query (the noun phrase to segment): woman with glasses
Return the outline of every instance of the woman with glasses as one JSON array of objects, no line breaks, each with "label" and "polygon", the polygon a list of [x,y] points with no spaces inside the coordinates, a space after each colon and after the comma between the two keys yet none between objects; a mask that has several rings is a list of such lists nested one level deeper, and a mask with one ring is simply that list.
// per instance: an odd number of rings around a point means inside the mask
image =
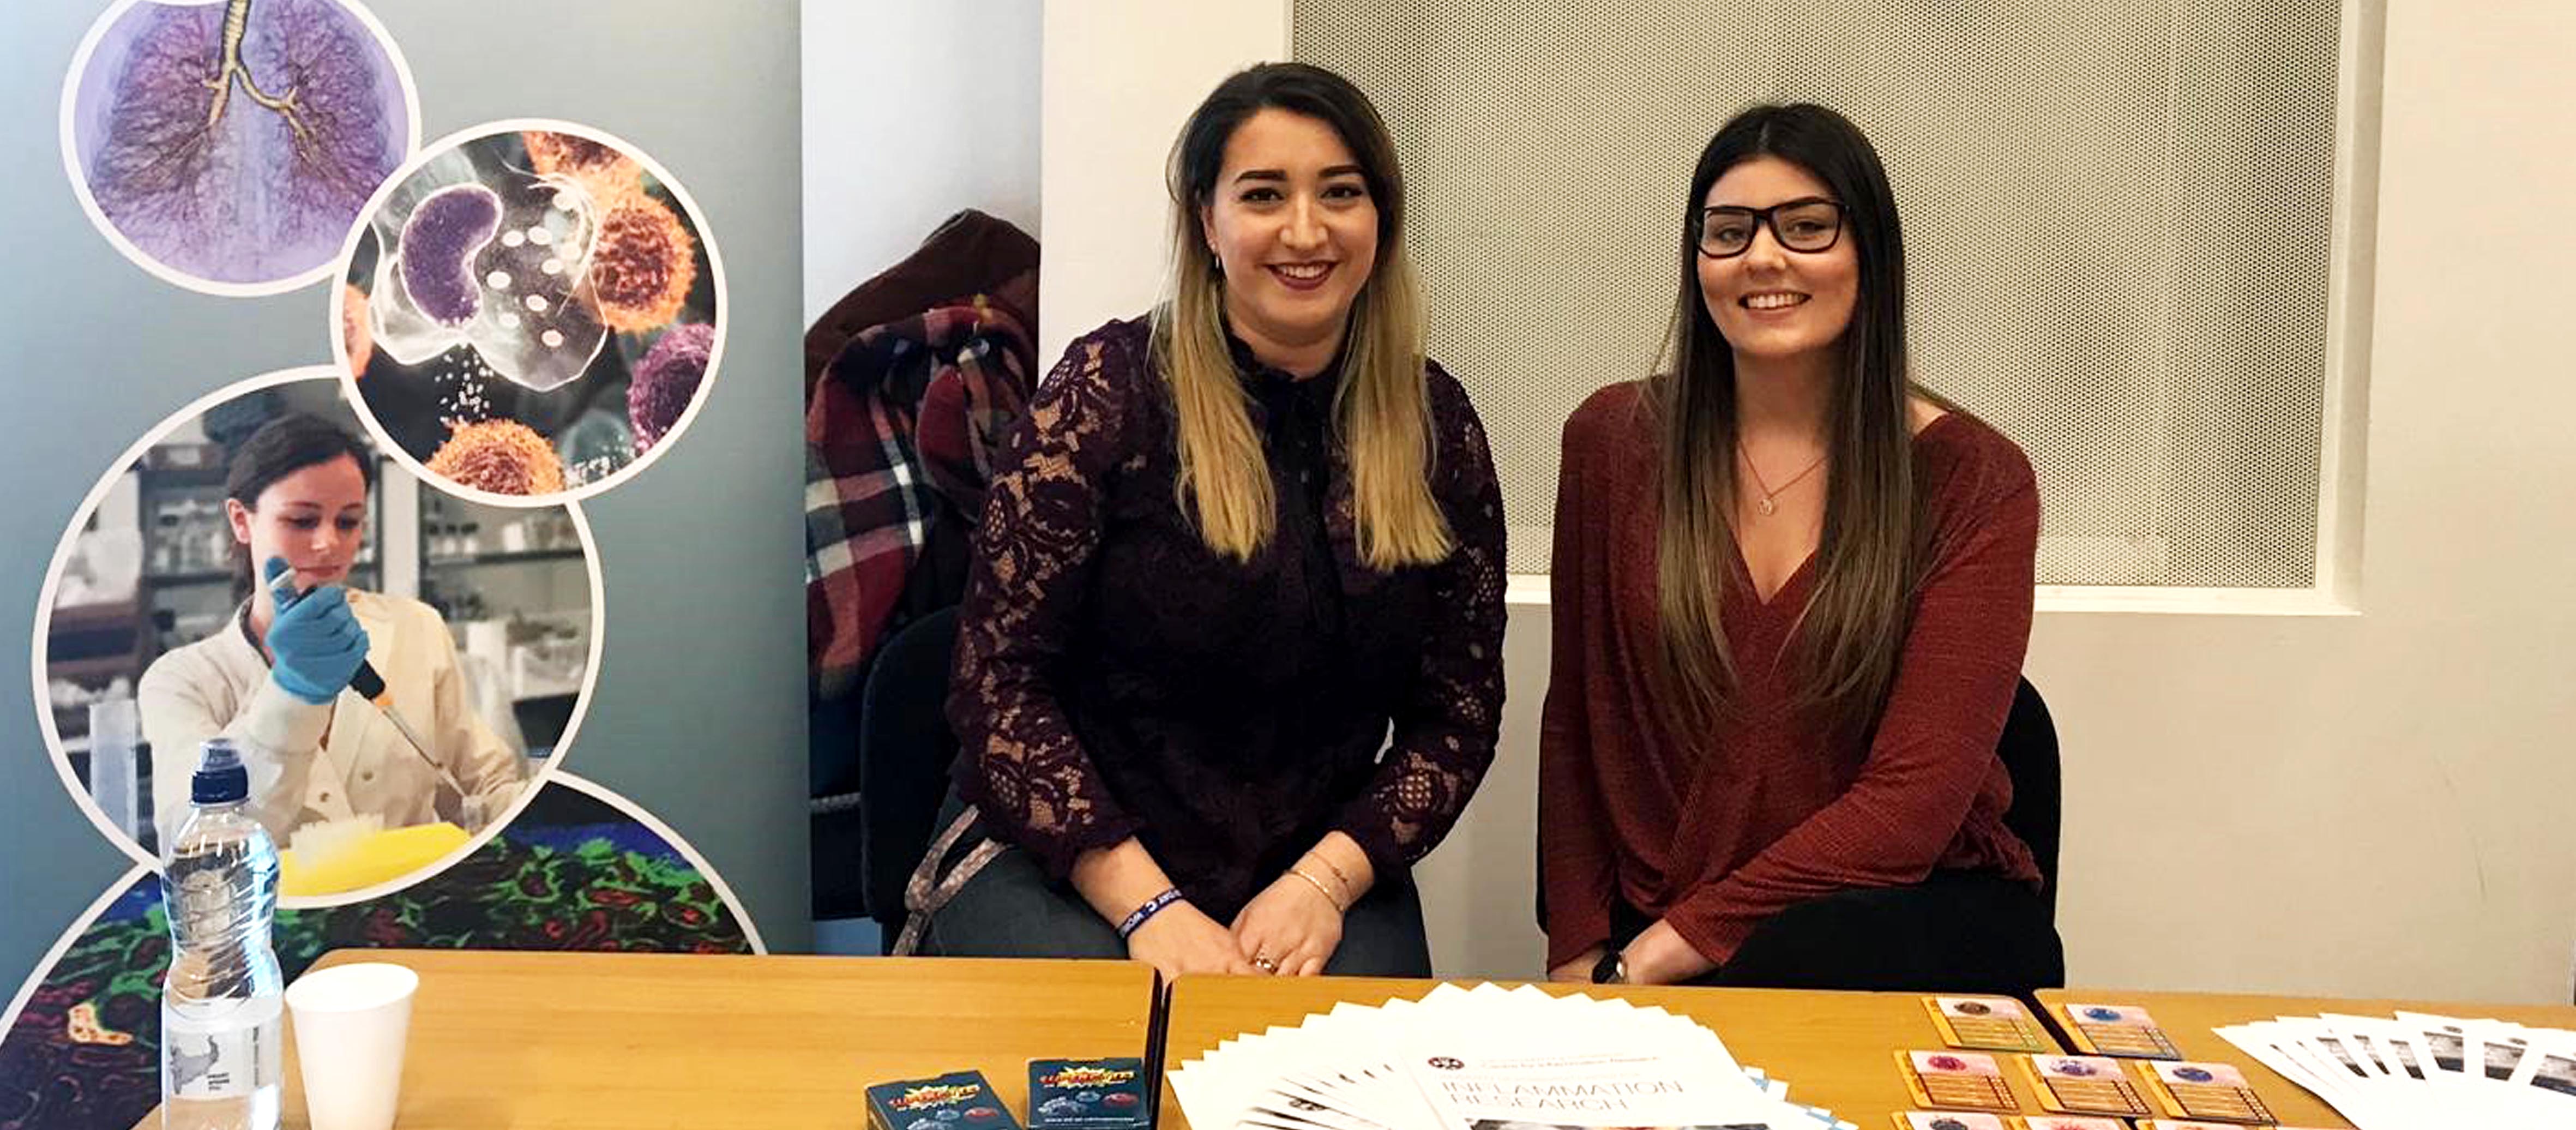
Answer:
[{"label": "woman with glasses", "polygon": [[1185,123],[1169,168],[1174,266],[1165,305],[1078,338],[1044,384],[988,497],[960,625],[948,714],[960,739],[959,793],[977,815],[944,837],[974,844],[943,879],[943,843],[914,879],[924,948],[949,955],[1135,957],[1164,971],[1427,976],[1431,966],[1409,869],[1453,824],[1494,754],[1501,702],[1502,513],[1485,437],[1459,383],[1424,358],[1417,288],[1404,245],[1403,184],[1389,135],[1365,97],[1345,79],[1311,66],[1272,63],[1228,77]]},{"label": "woman with glasses", "polygon": [[[2062,961],[2031,851],[2003,825],[2012,786],[1994,751],[2016,688],[2032,614],[2039,499],[2027,458],[2007,437],[1909,380],[1902,239],[1892,191],[1875,151],[1849,120],[1821,106],[1758,106],[1732,119],[1703,150],[1685,200],[1670,372],[1595,393],[1565,425],[1553,558],[1553,662],[1542,727],[1540,837],[1549,969],[1557,979],[1931,988],[2056,980]],[[1784,911],[1834,905],[1852,935],[1779,946],[1757,940]],[[1916,912],[1923,894],[1963,927],[1926,930]]]}]

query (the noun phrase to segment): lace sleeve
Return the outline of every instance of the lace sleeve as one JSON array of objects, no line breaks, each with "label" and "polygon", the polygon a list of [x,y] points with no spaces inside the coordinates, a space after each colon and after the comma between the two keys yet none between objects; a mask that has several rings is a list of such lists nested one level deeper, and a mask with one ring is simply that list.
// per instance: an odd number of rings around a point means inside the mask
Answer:
[{"label": "lace sleeve", "polygon": [[1140,828],[1137,821],[1119,808],[1072,729],[1050,681],[1078,613],[1101,534],[1103,494],[1124,455],[1137,369],[1145,360],[1108,331],[1077,340],[1043,384],[1011,446],[1007,468],[989,486],[961,615],[946,713],[961,743],[957,776],[963,797],[979,807],[996,836],[1030,851],[1054,877],[1065,877],[1079,853],[1122,841]]},{"label": "lace sleeve", "polygon": [[1434,490],[1456,542],[1450,557],[1433,568],[1432,609],[1415,684],[1394,719],[1391,747],[1368,790],[1347,809],[1337,827],[1358,842],[1380,873],[1410,865],[1434,848],[1455,822],[1493,760],[1504,688],[1500,649],[1504,625],[1504,523],[1500,493],[1485,434],[1461,386],[1434,364],[1427,375],[1435,436]]}]

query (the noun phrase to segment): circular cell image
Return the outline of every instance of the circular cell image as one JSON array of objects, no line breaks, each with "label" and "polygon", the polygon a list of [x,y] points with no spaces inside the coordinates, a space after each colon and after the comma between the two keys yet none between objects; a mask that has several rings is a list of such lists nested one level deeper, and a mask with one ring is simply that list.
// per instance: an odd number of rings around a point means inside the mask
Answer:
[{"label": "circular cell image", "polygon": [[504,823],[573,741],[597,663],[600,582],[586,524],[576,507],[500,508],[457,498],[428,484],[382,452],[341,395],[341,373],[319,366],[255,378],[221,390],[163,422],[106,470],[61,539],[41,594],[33,645],[38,716],[61,778],[112,842],[148,866],[190,811],[190,781],[202,746],[216,735],[230,737],[251,771],[251,808],[283,850],[281,892],[290,905],[327,905],[392,889],[464,853]]},{"label": "circular cell image", "polygon": [[2108,1023],[2120,1021],[2123,1015],[2119,1010],[2103,1006],[2093,1006],[2085,1009],[2084,1014],[2087,1019],[2098,1022]]},{"label": "circular cell image", "polygon": [[1991,1006],[1979,1001],[1964,1001],[1954,1005],[1954,1011],[1959,1014],[1970,1016],[1986,1016],[1992,1014],[1993,1010]]},{"label": "circular cell image", "polygon": [[2094,1076],[2098,1072],[2092,1065],[2080,1060],[2059,1060],[2050,1062],[2049,1070],[2055,1073],[2071,1077],[2082,1078]]},{"label": "circular cell image", "polygon": [[1955,1056],[1935,1054],[1925,1061],[1926,1065],[1933,1069],[1943,1071],[1958,1071],[1965,1070],[1968,1065],[1965,1060]]},{"label": "circular cell image", "polygon": [[637,473],[685,428],[710,385],[722,353],[724,297],[720,260],[694,203],[662,167],[623,141],[576,124],[530,120],[479,125],[431,144],[383,185],[348,238],[343,277],[331,314],[333,348],[367,425],[403,463],[464,498],[521,507],[588,497]]},{"label": "circular cell image", "polygon": [[2188,1082],[2201,1083],[2213,1082],[2215,1074],[2203,1068],[2192,1066],[2176,1067],[2172,1073],[2174,1077]]},{"label": "circular cell image", "polygon": [[95,23],[74,55],[61,102],[60,145],[67,172],[85,212],[117,249],[153,275],[191,290],[227,296],[271,295],[323,280],[370,197],[418,145],[418,104],[413,82],[401,55],[374,16],[354,0],[118,0]]}]

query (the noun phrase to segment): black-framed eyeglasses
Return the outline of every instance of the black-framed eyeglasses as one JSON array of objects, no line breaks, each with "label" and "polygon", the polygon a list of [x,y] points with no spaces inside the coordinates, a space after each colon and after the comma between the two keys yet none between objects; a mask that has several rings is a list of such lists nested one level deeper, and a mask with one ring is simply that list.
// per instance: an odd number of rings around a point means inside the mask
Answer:
[{"label": "black-framed eyeglasses", "polygon": [[1843,228],[1841,204],[1829,199],[1810,197],[1786,201],[1767,208],[1707,207],[1701,213],[1696,242],[1700,253],[1711,258],[1731,258],[1748,250],[1758,229],[1767,222],[1780,246],[1805,254],[1830,250],[1838,241]]}]

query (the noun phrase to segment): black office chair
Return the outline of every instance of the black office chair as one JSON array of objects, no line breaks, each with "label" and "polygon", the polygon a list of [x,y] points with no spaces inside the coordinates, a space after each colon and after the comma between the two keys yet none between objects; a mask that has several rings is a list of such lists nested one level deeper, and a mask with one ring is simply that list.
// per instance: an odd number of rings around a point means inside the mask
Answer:
[{"label": "black office chair", "polygon": [[949,771],[960,746],[944,714],[957,626],[956,607],[935,611],[899,630],[882,645],[862,688],[858,719],[860,864],[865,912],[882,927],[889,945],[903,924],[905,886],[936,832],[935,821],[948,789]]},{"label": "black office chair", "polygon": [[2013,803],[2002,816],[2007,827],[2028,846],[2043,877],[2043,893],[2052,925],[2056,900],[2061,829],[2062,784],[2059,741],[2051,714],[2039,692],[2025,677],[2020,681],[1996,752],[2014,785]]},{"label": "black office chair", "polygon": [[[1847,890],[1786,908],[1755,928],[1726,966],[1703,983],[1751,987],[2023,993],[2064,984],[2063,950],[2053,923],[2061,815],[2061,762],[2054,724],[2042,697],[2026,678],[2020,681],[1996,750],[2014,784],[2014,798],[2002,821],[2030,848],[2044,881],[2038,904],[2008,897],[1999,903],[1992,879],[1939,873],[1918,886]],[[1540,921],[1546,921],[1543,890],[1539,900]]]},{"label": "black office chair", "polygon": [[1754,929],[1735,956],[1706,983],[1736,986],[1934,992],[1978,992],[2020,995],[2064,984],[2063,948],[2053,922],[2060,808],[2058,747],[2053,722],[2038,691],[2025,678],[2019,685],[1996,751],[2014,782],[2014,801],[2003,817],[2006,825],[2031,848],[2044,880],[2040,899],[2023,898],[1990,876],[1937,873],[1916,886],[1845,891],[1786,908]]}]

